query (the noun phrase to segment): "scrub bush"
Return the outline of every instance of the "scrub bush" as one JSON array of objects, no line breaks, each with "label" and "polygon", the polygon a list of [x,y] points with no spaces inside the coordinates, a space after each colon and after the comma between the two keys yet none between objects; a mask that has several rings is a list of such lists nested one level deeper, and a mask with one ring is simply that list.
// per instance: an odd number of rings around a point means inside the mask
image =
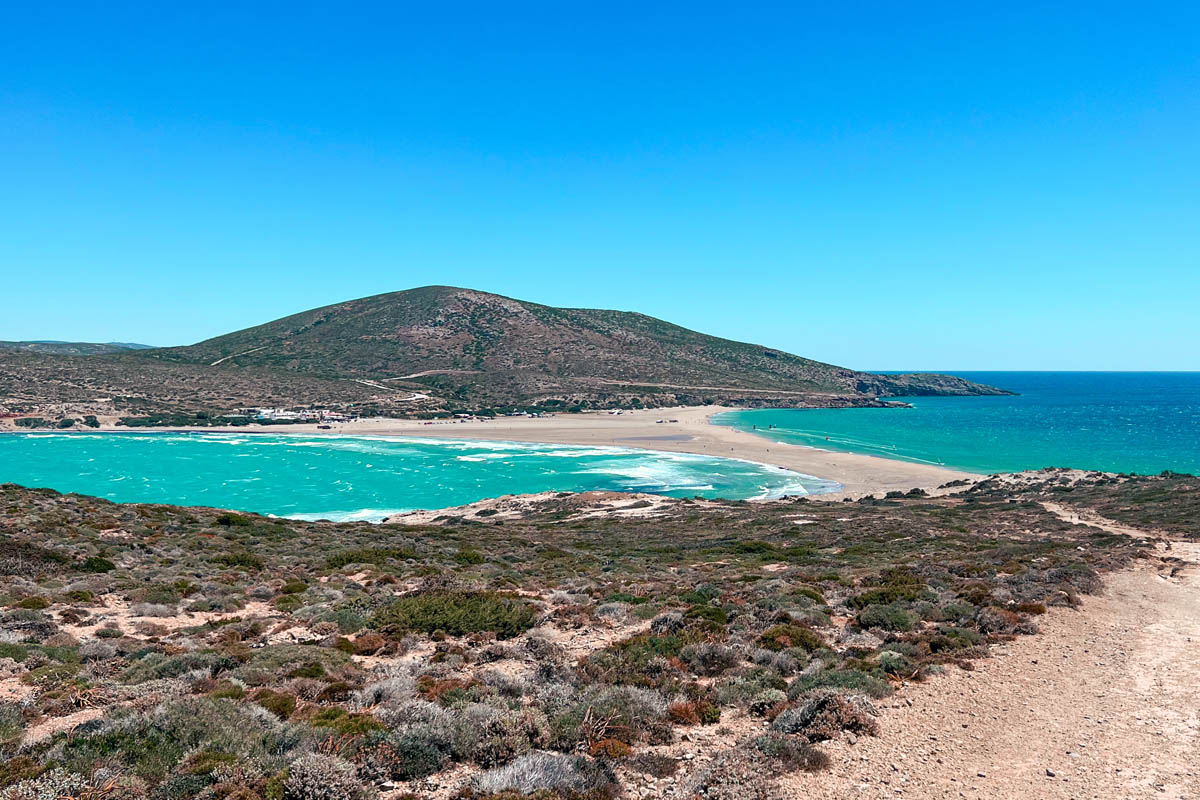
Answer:
[{"label": "scrub bush", "polygon": [[799,648],[809,651],[815,650],[825,647],[825,643],[818,633],[807,627],[788,623],[782,623],[769,628],[760,635],[757,640],[758,646],[767,650],[776,651],[792,648]]},{"label": "scrub bush", "polygon": [[393,637],[414,631],[430,634],[436,631],[443,631],[450,635],[463,635],[480,632],[491,632],[501,639],[511,638],[533,627],[536,617],[533,607],[520,599],[496,592],[475,592],[451,590],[421,592],[400,598],[376,612],[370,620],[371,627]]},{"label": "scrub bush", "polygon": [[821,691],[814,694],[801,702],[798,706],[784,710],[771,722],[770,731],[777,733],[802,735],[810,741],[822,741],[834,738],[843,730],[874,735],[879,732],[874,709],[864,698],[843,695],[830,691]]},{"label": "scrub bush", "polygon": [[797,699],[813,689],[824,688],[838,689],[856,693],[862,693],[874,698],[881,698],[892,694],[893,690],[887,682],[875,676],[856,670],[832,670],[796,678],[789,687],[788,694],[790,699]]},{"label": "scrub bush", "polygon": [[890,631],[909,631],[913,629],[919,620],[919,616],[899,602],[887,605],[868,605],[859,612],[856,619],[859,625],[865,628],[879,628]]},{"label": "scrub bush", "polygon": [[314,753],[310,753],[296,760],[289,768],[283,787],[283,800],[366,800],[376,796],[376,792],[364,786],[357,777],[354,765],[335,757]]},{"label": "scrub bush", "polygon": [[525,795],[546,791],[600,799],[615,797],[619,787],[611,771],[602,764],[581,756],[572,756],[541,752],[532,752],[506,765],[487,771],[475,779],[474,787],[480,794],[495,794],[503,792],[514,792]]}]

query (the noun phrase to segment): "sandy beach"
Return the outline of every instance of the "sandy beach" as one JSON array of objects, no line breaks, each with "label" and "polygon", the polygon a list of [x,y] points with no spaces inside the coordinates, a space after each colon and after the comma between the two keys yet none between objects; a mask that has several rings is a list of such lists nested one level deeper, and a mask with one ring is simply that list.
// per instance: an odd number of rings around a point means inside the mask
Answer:
[{"label": "sandy beach", "polygon": [[[313,424],[278,426],[208,427],[189,430],[354,435],[386,435],[570,444],[603,445],[737,458],[773,465],[840,483],[844,491],[821,497],[837,499],[894,490],[931,489],[954,479],[978,477],[974,474],[935,466],[773,442],[767,438],[710,423],[711,416],[736,409],[712,406],[626,411],[619,415],[602,412],[558,415],[538,418],[520,417],[447,421],[431,421],[373,418],[333,425],[328,431]],[[104,429],[126,431],[131,429],[104,425]],[[158,428],[153,431],[182,430]]]}]

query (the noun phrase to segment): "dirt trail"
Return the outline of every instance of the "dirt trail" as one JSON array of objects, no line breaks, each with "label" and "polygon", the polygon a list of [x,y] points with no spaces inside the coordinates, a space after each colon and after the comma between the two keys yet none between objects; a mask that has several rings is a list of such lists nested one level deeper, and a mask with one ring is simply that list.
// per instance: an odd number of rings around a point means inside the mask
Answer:
[{"label": "dirt trail", "polygon": [[1153,534],[1147,531],[1127,526],[1089,511],[1074,508],[1061,504],[1050,502],[1041,502],[1042,507],[1059,518],[1069,523],[1094,527],[1110,533],[1141,537]]},{"label": "dirt trail", "polygon": [[[788,798],[963,798],[995,800],[1021,798],[1123,800],[1137,798],[1200,799],[1200,544],[1173,542],[1168,555],[1186,562],[1182,569],[1156,560],[1107,577],[1104,595],[1087,598],[1082,611],[1053,611],[1042,623],[1043,635],[1018,638],[971,672],[954,669],[923,686],[911,687],[883,714],[881,737],[829,745],[834,764],[831,773],[789,776],[782,787]],[[1085,524],[1110,521],[1079,519]]]}]

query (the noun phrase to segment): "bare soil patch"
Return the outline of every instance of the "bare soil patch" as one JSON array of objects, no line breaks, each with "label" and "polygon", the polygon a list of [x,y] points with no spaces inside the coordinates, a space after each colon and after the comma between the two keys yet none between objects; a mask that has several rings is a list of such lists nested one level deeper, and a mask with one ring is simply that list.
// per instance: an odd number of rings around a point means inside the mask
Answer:
[{"label": "bare soil patch", "polygon": [[971,671],[953,670],[925,685],[906,690],[884,716],[883,732],[878,739],[841,740],[828,747],[834,762],[831,772],[817,775],[798,773],[783,780],[783,796],[799,798],[1064,798],[1185,798],[1200,795],[1200,544],[1174,542],[1169,553],[1188,562],[1183,570],[1162,561],[1110,575],[1104,595],[1088,599],[1082,611],[1059,610],[1046,618],[1042,635],[1017,639]]}]

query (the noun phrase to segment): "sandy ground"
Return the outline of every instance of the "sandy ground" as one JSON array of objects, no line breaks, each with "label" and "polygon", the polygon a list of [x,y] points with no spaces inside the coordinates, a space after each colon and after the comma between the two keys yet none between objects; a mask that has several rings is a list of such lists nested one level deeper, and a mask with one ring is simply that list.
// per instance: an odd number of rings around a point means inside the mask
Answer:
[{"label": "sandy ground", "polygon": [[1107,577],[1103,596],[1087,598],[1082,611],[1053,611],[1042,624],[1043,635],[1020,637],[969,672],[955,669],[924,684],[908,688],[883,712],[881,737],[839,742],[826,746],[834,762],[830,773],[788,776],[781,787],[786,798],[822,800],[897,798],[996,800],[1022,798],[1122,800],[1139,798],[1200,799],[1200,544],[1176,542],[1163,554],[1186,563],[1148,563]]},{"label": "sandy ground", "polygon": [[918,487],[930,489],[955,479],[980,477],[942,467],[773,442],[768,438],[709,423],[709,417],[732,408],[708,406],[630,411],[615,416],[604,412],[559,415],[538,418],[504,417],[491,420],[440,421],[429,423],[417,420],[367,419],[334,425],[326,431],[313,424],[192,429],[203,431],[215,431],[361,435],[392,435],[614,446],[737,458],[763,463],[838,482],[845,488],[830,499]]}]

